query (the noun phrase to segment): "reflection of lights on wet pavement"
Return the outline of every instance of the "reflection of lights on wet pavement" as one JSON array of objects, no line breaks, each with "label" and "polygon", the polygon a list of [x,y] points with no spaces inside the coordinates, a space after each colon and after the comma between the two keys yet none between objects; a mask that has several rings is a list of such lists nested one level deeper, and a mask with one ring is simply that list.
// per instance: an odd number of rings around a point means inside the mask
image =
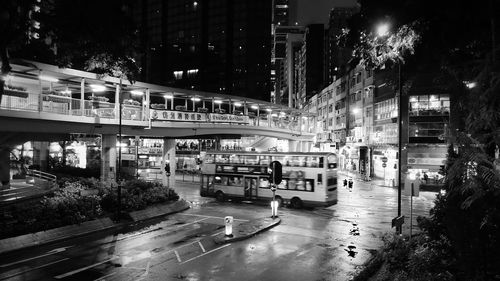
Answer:
[{"label": "reflection of lights on wet pavement", "polygon": [[343,249],[348,253],[348,256],[354,258],[358,252],[353,250],[357,249],[355,248],[357,247],[353,245],[349,245],[348,247],[347,245],[347,249]]}]

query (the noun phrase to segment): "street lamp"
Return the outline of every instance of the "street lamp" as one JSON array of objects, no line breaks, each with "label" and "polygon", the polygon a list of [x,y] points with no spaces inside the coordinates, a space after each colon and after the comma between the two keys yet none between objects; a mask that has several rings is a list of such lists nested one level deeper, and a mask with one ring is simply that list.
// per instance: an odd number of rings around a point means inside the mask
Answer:
[{"label": "street lamp", "polygon": [[[398,90],[397,94],[398,100],[398,115],[397,119],[398,125],[398,217],[401,217],[401,199],[402,195],[401,180],[401,174],[402,152],[402,147],[403,143],[402,136],[402,122],[403,124],[402,115],[402,90],[401,67],[401,62],[398,55],[397,63],[398,71]],[[389,35],[390,27],[389,23],[382,23],[377,26],[376,31],[378,37],[384,37]],[[402,232],[402,227],[400,224],[396,226],[396,232],[401,235]]]},{"label": "street lamp", "polygon": [[[120,78],[120,83],[117,90],[118,94],[119,111],[118,116],[119,114],[119,129],[118,133],[119,137],[119,146],[118,159],[117,178],[118,188],[117,197],[117,219],[120,219],[121,215],[121,192],[122,186],[121,177],[122,155],[123,142],[122,139],[122,105],[123,101],[122,92],[122,81]],[[134,96],[143,96],[144,92],[137,90],[133,90],[129,92]]]}]

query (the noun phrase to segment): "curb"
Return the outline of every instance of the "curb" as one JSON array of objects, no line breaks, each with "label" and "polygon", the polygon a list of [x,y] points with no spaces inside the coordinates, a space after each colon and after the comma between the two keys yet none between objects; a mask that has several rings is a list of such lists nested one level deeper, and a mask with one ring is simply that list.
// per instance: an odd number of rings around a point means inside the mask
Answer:
[{"label": "curb", "polygon": [[228,237],[223,233],[216,235],[213,239],[216,244],[223,244],[232,242],[239,241],[249,238],[259,233],[269,229],[281,223],[281,219],[279,218],[274,219],[266,217],[263,223],[266,224],[262,227],[256,228],[246,233],[245,232],[245,227],[256,227],[252,224],[258,223],[262,223],[262,218],[243,223],[235,227],[234,231],[235,235],[231,237]]},{"label": "curb", "polygon": [[[0,240],[0,255],[41,245],[64,241],[116,228],[117,229],[127,226],[130,222],[121,222],[115,223],[108,217],[84,222],[77,225],[70,225],[38,232]],[[131,222],[145,221],[163,216],[181,212],[190,208],[189,203],[182,199],[173,203],[157,206],[152,206],[144,210],[130,212],[129,214],[133,221]]]},{"label": "curb", "polygon": [[350,280],[355,281],[366,281],[368,280],[376,274],[381,268],[384,262],[382,250],[378,250],[372,257],[372,258],[362,265],[363,269],[352,279]]}]

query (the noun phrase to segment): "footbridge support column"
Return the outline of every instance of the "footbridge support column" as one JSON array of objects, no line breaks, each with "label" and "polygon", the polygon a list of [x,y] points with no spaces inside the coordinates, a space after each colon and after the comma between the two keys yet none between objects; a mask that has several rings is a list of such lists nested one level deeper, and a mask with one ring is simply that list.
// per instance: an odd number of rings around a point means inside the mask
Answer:
[{"label": "footbridge support column", "polygon": [[[176,159],[176,155],[175,153],[176,143],[175,139],[165,138],[164,139],[163,157],[162,166],[162,181],[164,186],[172,188],[175,188],[175,181]],[[170,167],[170,175],[167,174],[165,167],[168,163]]]},{"label": "footbridge support column", "polygon": [[9,189],[10,187],[10,149],[7,147],[0,147],[0,190]]},{"label": "footbridge support column", "polygon": [[35,166],[39,166],[38,170],[46,172],[48,171],[49,145],[49,142],[43,141],[34,141],[33,144],[33,163]]},{"label": "footbridge support column", "polygon": [[102,135],[101,160],[102,158],[101,171],[101,181],[116,180],[117,155],[117,150],[116,146],[117,142],[117,135],[113,134]]}]

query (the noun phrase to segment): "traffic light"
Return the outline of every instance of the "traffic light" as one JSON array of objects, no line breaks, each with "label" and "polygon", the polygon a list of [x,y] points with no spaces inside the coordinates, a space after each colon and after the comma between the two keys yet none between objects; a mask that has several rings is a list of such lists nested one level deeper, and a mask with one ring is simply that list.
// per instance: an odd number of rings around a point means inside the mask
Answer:
[{"label": "traffic light", "polygon": [[166,176],[170,176],[171,174],[170,165],[171,164],[167,163],[166,162],[165,167]]},{"label": "traffic light", "polygon": [[282,166],[280,162],[278,161],[272,161],[270,165],[271,172],[270,175],[270,183],[273,184],[278,185],[281,183],[282,179]]}]

